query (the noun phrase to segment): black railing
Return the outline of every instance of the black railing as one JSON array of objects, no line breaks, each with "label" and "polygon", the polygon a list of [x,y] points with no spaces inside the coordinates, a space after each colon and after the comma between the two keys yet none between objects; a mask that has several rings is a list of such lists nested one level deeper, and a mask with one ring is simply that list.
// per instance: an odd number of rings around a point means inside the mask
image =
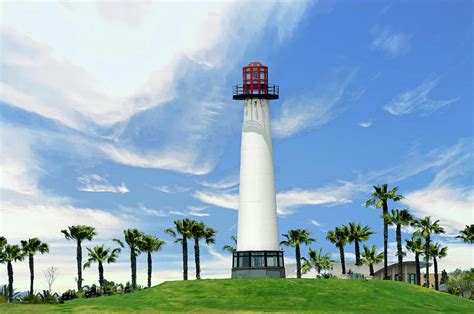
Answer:
[{"label": "black railing", "polygon": [[233,86],[233,98],[236,99],[257,98],[274,99],[279,99],[279,86],[274,84],[269,84],[267,85],[260,85],[260,89],[252,89],[246,86],[242,85],[237,85]]}]

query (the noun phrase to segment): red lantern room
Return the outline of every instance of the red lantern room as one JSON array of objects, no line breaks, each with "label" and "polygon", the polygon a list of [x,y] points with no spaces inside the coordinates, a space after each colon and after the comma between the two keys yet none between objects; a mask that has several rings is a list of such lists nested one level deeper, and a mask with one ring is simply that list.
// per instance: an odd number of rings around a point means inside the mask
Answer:
[{"label": "red lantern room", "polygon": [[278,85],[268,84],[268,67],[259,62],[252,62],[248,65],[243,67],[243,85],[238,85],[234,86],[233,95],[233,99],[237,99],[239,100],[251,98],[278,99],[279,97],[279,89]]}]

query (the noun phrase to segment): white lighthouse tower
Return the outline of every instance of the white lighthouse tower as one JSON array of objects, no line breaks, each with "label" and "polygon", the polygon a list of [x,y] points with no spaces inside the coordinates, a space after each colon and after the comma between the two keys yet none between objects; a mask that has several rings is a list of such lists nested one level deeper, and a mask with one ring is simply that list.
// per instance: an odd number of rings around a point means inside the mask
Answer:
[{"label": "white lighthouse tower", "polygon": [[247,66],[243,67],[243,84],[234,86],[233,99],[244,101],[244,114],[242,130],[240,180],[240,196],[238,216],[237,250],[233,255],[232,278],[285,278],[283,253],[280,249],[278,238],[278,229],[275,188],[269,101],[270,100],[279,98],[279,85],[268,85],[268,68],[259,62],[252,62]]}]

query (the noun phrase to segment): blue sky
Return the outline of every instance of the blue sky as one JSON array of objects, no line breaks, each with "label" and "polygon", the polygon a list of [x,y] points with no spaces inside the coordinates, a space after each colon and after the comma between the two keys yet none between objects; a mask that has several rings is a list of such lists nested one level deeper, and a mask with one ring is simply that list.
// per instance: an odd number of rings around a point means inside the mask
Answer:
[{"label": "blue sky", "polygon": [[[448,257],[441,261],[441,268],[473,267],[473,247],[456,241],[452,236],[473,220],[473,144],[472,1],[354,2],[331,1],[297,2],[189,3],[52,3],[2,3],[0,112],[1,126],[1,231],[12,243],[35,235],[51,244],[51,254],[37,258],[39,271],[53,264],[60,269],[57,290],[74,286],[75,246],[63,240],[59,230],[70,224],[95,225],[100,235],[91,245],[119,237],[123,228],[136,227],[170,242],[155,258],[155,282],[180,278],[180,250],[162,231],[184,216],[201,220],[218,230],[217,244],[203,251],[204,277],[230,276],[230,257],[220,249],[236,233],[242,104],[231,97],[232,85],[240,83],[242,66],[257,59],[269,67],[270,82],[280,85],[280,100],[271,102],[275,170],[280,232],[293,228],[309,228],[318,242],[312,246],[335,254],[337,249],[325,240],[325,232],[343,223],[358,222],[370,225],[376,233],[367,243],[382,247],[382,225],[379,211],[362,206],[371,194],[371,185],[385,182],[398,187],[405,198],[396,208],[408,207],[418,216],[430,215],[439,220],[449,234],[435,239],[449,246]],[[124,251],[118,263],[105,268],[112,280],[125,281],[129,278],[128,253]],[[28,269],[26,263],[16,265],[19,286],[26,286]],[[85,273],[86,284],[97,281],[94,267]],[[294,262],[293,251],[285,249],[287,263]],[[140,258],[139,270],[145,269],[145,258]],[[138,278],[143,284],[146,279],[144,270]],[[354,248],[347,246],[349,260]],[[7,281],[2,271],[0,281]]]}]

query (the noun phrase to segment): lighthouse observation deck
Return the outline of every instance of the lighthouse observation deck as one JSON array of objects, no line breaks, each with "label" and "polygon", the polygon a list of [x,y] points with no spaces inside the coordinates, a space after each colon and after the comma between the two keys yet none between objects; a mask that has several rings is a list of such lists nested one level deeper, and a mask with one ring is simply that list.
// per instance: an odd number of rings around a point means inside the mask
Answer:
[{"label": "lighthouse observation deck", "polygon": [[243,67],[242,77],[243,83],[242,85],[235,85],[233,88],[233,99],[237,100],[241,100],[254,98],[267,99],[279,99],[279,86],[274,84],[268,84],[268,67],[259,62],[252,62],[248,65]]}]

